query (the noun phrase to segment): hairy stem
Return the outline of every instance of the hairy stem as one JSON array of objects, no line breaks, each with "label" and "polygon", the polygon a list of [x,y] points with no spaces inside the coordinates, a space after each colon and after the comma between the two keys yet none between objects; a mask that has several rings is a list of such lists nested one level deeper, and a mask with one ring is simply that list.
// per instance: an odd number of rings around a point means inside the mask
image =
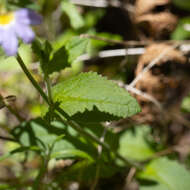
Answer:
[{"label": "hairy stem", "polygon": [[44,77],[46,85],[47,91],[49,102],[51,104],[53,104],[52,96],[51,87],[50,79],[48,75]]},{"label": "hairy stem", "polygon": [[32,84],[40,94],[47,104],[50,104],[48,98],[42,89],[36,81],[28,70],[24,63],[24,62],[20,56],[21,55],[17,54],[16,58],[20,66],[25,74]]}]

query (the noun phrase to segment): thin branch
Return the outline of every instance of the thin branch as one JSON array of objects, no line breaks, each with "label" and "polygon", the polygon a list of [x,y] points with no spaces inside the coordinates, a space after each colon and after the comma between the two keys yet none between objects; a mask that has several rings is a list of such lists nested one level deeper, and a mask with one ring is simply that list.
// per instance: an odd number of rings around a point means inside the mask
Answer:
[{"label": "thin branch", "polygon": [[17,112],[18,111],[14,109],[10,106],[6,104],[6,106],[5,104],[6,108],[10,111],[9,112],[15,116],[19,122],[23,122],[25,119]]},{"label": "thin branch", "polygon": [[121,5],[121,3],[119,1],[113,0],[108,1],[104,0],[71,0],[71,4],[72,3],[76,5],[84,6],[104,8],[109,7],[107,6],[120,7]]},{"label": "thin branch", "polygon": [[177,147],[175,146],[171,147],[170,147],[166,149],[159,152],[156,152],[155,154],[145,161],[146,162],[151,161],[153,159],[158,158],[162,156],[163,156],[176,152],[175,148]]},{"label": "thin branch", "polygon": [[[176,45],[176,48],[179,44],[179,50],[183,52],[184,53],[190,52],[190,42],[189,40],[179,41],[172,40],[160,41],[125,41],[113,40],[106,38],[93,35],[85,34],[80,35],[81,38],[89,38],[106,42],[110,44],[117,44],[127,46],[145,46],[153,44],[160,43],[172,44]],[[132,48],[126,48],[110,50],[106,50],[100,51],[97,55],[91,56],[87,55],[89,54],[84,54],[78,57],[77,60],[78,61],[85,61],[90,60],[94,58],[106,58],[113,57],[126,56],[137,55],[141,55],[145,52],[145,48],[143,47],[136,47]]]},{"label": "thin branch", "polygon": [[74,129],[80,133],[80,134],[89,138],[100,145],[107,150],[114,153],[116,157],[125,163],[126,165],[139,168],[140,170],[141,166],[137,163],[135,163],[131,161],[119,154],[116,150],[112,150],[112,148],[107,143],[103,142],[100,141],[99,138],[98,138],[92,134],[89,133],[81,128],[81,126],[76,122],[72,120],[70,120],[69,116],[60,108],[59,107],[55,109],[63,116],[63,117],[67,119],[67,121],[66,121],[60,117],[58,114],[57,116],[64,124],[69,125]]},{"label": "thin branch", "polygon": [[[95,190],[96,186],[97,186],[100,172],[100,164],[101,163],[97,162],[96,173],[95,178],[91,186],[90,190]],[[107,128],[106,125],[103,131],[102,136],[100,138],[100,142],[104,143],[105,137],[107,130]],[[100,160],[102,153],[102,149],[103,149],[102,145],[98,145],[97,149],[98,151],[98,160]]]},{"label": "thin branch", "polygon": [[127,188],[129,186],[136,172],[136,168],[132,167],[129,172],[127,178]]},{"label": "thin branch", "polygon": [[88,34],[81,34],[80,37],[83,38],[89,38],[91,39],[103,41],[111,44],[115,44],[127,46],[145,46],[153,44],[163,43],[172,45],[173,44],[180,44],[181,46],[184,45],[187,47],[188,46],[190,46],[189,43],[190,45],[190,40],[183,40],[179,41],[175,40],[166,40],[150,41],[136,41],[132,40],[128,41],[114,40],[104,37]]},{"label": "thin branch", "polygon": [[81,34],[80,37],[83,38],[89,38],[91,39],[103,41],[111,44],[115,44],[127,46],[143,46],[155,43],[156,42],[150,41],[131,41],[133,40],[129,41],[114,40],[107,38],[103,37],[89,34]]},{"label": "thin branch", "polygon": [[6,141],[11,141],[15,142],[16,140],[12,138],[8,137],[0,136],[0,139]]},{"label": "thin branch", "polygon": [[117,57],[131,55],[140,55],[144,53],[145,52],[145,48],[130,48],[126,49],[122,49],[108,50],[101,51],[96,55],[92,57],[87,54],[84,54],[78,57],[77,61],[85,61],[90,60],[94,58],[102,58]]},{"label": "thin branch", "polygon": [[160,102],[159,102],[152,96],[144,92],[143,92],[140,90],[134,87],[132,87],[123,83],[124,82],[119,81],[119,82],[116,83],[121,87],[124,88],[128,91],[134,94],[141,96],[146,99],[153,103],[161,110],[162,110],[162,106]]},{"label": "thin branch", "polygon": [[129,3],[124,3],[126,4],[119,2],[121,1],[115,0],[108,0],[110,1],[102,0],[71,0],[71,4],[72,3],[76,5],[83,6],[93,7],[100,8],[106,8],[111,6],[112,7],[121,8],[127,10],[129,12],[134,13],[135,8],[134,5],[133,5]]},{"label": "thin branch", "polygon": [[16,58],[20,66],[25,74],[32,84],[40,94],[47,104],[50,105],[50,104],[49,100],[47,96],[39,85],[28,70],[23,61],[20,55],[18,54],[17,54]]},{"label": "thin branch", "polygon": [[176,44],[171,47],[165,49],[154,59],[144,68],[140,74],[138,74],[136,78],[130,83],[129,87],[134,87],[139,80],[142,79],[143,75],[147,72],[154,66],[162,59],[163,59],[166,54],[173,49],[174,49],[180,44]]},{"label": "thin branch", "polygon": [[162,105],[159,103],[161,102],[159,102],[152,96],[139,90],[139,89],[132,87],[129,85],[125,85],[124,87],[127,91],[131,91],[130,92],[143,97],[144,98],[155,104],[161,111],[162,109]]}]

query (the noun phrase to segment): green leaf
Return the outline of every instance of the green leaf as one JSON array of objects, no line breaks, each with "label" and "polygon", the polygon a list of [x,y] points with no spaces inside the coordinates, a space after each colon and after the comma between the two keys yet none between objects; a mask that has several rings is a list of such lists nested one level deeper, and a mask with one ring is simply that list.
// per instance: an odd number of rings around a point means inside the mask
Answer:
[{"label": "green leaf", "polygon": [[54,86],[52,90],[53,98],[54,102],[59,102],[62,109],[68,114],[72,116],[78,112],[82,113],[86,110],[92,111],[95,106],[100,112],[104,112],[122,118],[131,116],[135,114],[140,111],[140,107],[134,98],[130,96],[128,92],[122,88],[121,88],[116,84],[97,74],[97,73],[90,72],[88,73],[82,73],[69,79],[58,84]]},{"label": "green leaf", "polygon": [[[185,17],[187,18],[180,19],[179,23],[177,27],[173,33],[172,32],[171,38],[174,40],[184,40],[190,38],[190,17]],[[188,30],[187,28],[188,26]]]},{"label": "green leaf", "polygon": [[[79,150],[82,152],[87,152],[85,153],[90,155],[85,157],[88,158],[92,155],[95,156],[97,151],[92,145],[91,143],[87,142],[81,140],[78,133],[70,127],[63,124],[64,123],[57,122],[53,122],[50,124],[40,118],[36,118],[38,119],[30,120],[31,121],[21,123],[21,124],[12,130],[12,134],[20,143],[20,144],[24,147],[19,150],[24,151],[24,150],[29,147],[35,148],[35,150],[38,150],[37,147],[46,151],[48,148],[53,146],[52,154],[67,150],[71,151],[72,150]],[[65,134],[64,138],[63,139],[63,134]],[[79,154],[76,156],[80,156]],[[85,156],[81,154],[83,157]],[[71,156],[74,157],[75,155]]]},{"label": "green leaf", "polygon": [[154,160],[148,164],[144,170],[139,175],[140,178],[147,180],[155,181],[155,182],[159,183],[163,190],[186,190],[190,189],[190,172],[182,165],[175,161],[169,160],[168,158],[164,157],[163,158],[159,158]]},{"label": "green leaf", "polygon": [[119,142],[120,144],[119,149],[119,153],[123,156],[129,159],[135,160],[137,161],[141,161],[145,160],[149,158],[154,155],[154,150],[153,150],[148,142],[147,137],[150,133],[150,127],[148,126],[137,126],[139,127],[135,127],[134,130],[127,130],[121,134]]},{"label": "green leaf", "polygon": [[83,18],[82,17],[79,13],[76,7],[68,1],[62,1],[61,6],[62,10],[66,13],[70,20],[71,26],[75,29],[77,29],[83,27],[85,23],[84,22]]},{"label": "green leaf", "polygon": [[68,150],[64,150],[57,152],[56,152],[52,154],[51,155],[52,160],[54,158],[70,158],[74,157],[74,158],[76,157],[88,159],[88,160],[93,161],[92,157],[91,157],[85,152],[80,150],[74,149],[66,149]]},{"label": "green leaf", "polygon": [[[86,184],[92,183],[92,180],[94,180],[96,176],[97,164],[97,163],[89,161],[84,160],[84,161],[77,162],[77,163],[72,165],[68,170],[64,170],[59,176],[55,176],[58,178],[55,180],[68,181],[75,181],[79,179]],[[115,173],[119,171],[119,168],[112,164],[104,162],[99,162],[99,177],[102,178],[108,178],[114,175]]]},{"label": "green leaf", "polygon": [[49,64],[46,64],[47,75],[48,74],[50,74],[54,72],[57,72],[67,67],[68,65],[69,67],[68,57],[68,53],[65,48],[66,47],[62,47],[56,51],[53,55],[52,59],[50,60]]},{"label": "green leaf", "polygon": [[172,1],[176,6],[185,10],[190,10],[190,1],[188,0],[172,0]]},{"label": "green leaf", "polygon": [[39,40],[35,40],[32,44],[32,48],[35,54],[36,54],[40,61],[40,63],[42,70],[45,74],[46,75],[52,74],[53,72],[57,72],[65,68],[70,65],[68,61],[69,57],[68,58],[68,53],[64,46],[60,47],[59,49],[54,52],[53,53],[53,49],[51,45],[48,41],[46,41],[43,43],[42,44]]},{"label": "green leaf", "polygon": [[67,42],[66,47],[67,50],[69,55],[69,62],[72,63],[75,59],[86,51],[87,46],[89,42],[89,39],[85,38],[75,37],[72,38]]}]

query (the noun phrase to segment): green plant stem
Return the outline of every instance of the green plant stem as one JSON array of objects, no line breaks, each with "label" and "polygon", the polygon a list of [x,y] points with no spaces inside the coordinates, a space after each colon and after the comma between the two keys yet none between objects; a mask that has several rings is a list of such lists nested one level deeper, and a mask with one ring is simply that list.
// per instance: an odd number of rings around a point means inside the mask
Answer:
[{"label": "green plant stem", "polygon": [[0,139],[5,141],[9,141],[16,142],[16,140],[12,138],[8,137],[0,136]]},{"label": "green plant stem", "polygon": [[33,185],[33,188],[37,190],[43,190],[45,189],[45,185],[44,182],[43,182],[46,176],[48,167],[48,164],[50,160],[50,151],[47,155],[43,156],[43,158],[42,167],[41,167],[38,175]]},{"label": "green plant stem", "polygon": [[32,84],[40,94],[47,104],[49,105],[50,103],[47,96],[46,95],[42,89],[36,81],[28,70],[24,63],[24,62],[20,56],[21,55],[17,54],[16,58],[20,66],[25,74],[28,78]]},{"label": "green plant stem", "polygon": [[46,85],[48,97],[50,104],[53,104],[52,96],[51,87],[50,79],[48,75],[44,77]]},{"label": "green plant stem", "polygon": [[[64,124],[69,125],[77,131],[82,135],[87,137],[94,141],[110,152],[114,153],[116,157],[125,163],[126,165],[131,166],[136,168],[141,169],[140,165],[136,163],[133,163],[125,158],[116,151],[111,149],[111,148],[107,143],[103,142],[102,142],[95,136],[87,132],[76,122],[70,119],[70,116],[63,110],[59,107],[55,107],[56,111],[57,111],[66,119],[63,119],[58,115],[61,120]],[[33,85],[43,98],[49,106],[51,106],[51,102],[49,102],[49,100],[47,96],[41,88],[28,70],[19,54],[17,54],[17,60],[21,67],[24,72]]]},{"label": "green plant stem", "polygon": [[114,153],[117,158],[118,158],[126,164],[126,165],[134,167],[138,169],[141,169],[140,165],[136,163],[134,163],[128,160],[121,155],[116,151],[111,149],[111,148],[107,143],[103,142],[100,141],[100,139],[93,135],[87,132],[82,128],[81,127],[79,124],[72,120],[70,120],[69,116],[60,108],[59,107],[55,109],[63,116],[68,120],[66,121],[60,117],[59,117],[64,124],[68,125],[68,124],[82,135],[87,137],[89,138],[100,145],[104,148],[110,152]]},{"label": "green plant stem", "polygon": [[11,106],[7,105],[5,105],[6,107],[9,111],[11,113],[17,118],[19,122],[23,122],[24,120],[24,118],[23,118],[18,114],[16,110],[14,110]]}]

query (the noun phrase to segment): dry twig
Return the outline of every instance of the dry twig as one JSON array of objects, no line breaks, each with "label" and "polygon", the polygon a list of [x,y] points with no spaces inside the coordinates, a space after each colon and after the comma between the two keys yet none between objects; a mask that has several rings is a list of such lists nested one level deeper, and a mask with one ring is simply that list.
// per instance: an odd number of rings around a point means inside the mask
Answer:
[{"label": "dry twig", "polygon": [[130,83],[129,87],[134,87],[138,81],[142,78],[145,73],[147,72],[154,66],[162,59],[163,59],[166,54],[173,49],[174,49],[180,44],[176,44],[174,45],[169,48],[163,50],[162,53],[161,53],[154,59],[144,68],[140,74],[138,74],[136,78]]}]

